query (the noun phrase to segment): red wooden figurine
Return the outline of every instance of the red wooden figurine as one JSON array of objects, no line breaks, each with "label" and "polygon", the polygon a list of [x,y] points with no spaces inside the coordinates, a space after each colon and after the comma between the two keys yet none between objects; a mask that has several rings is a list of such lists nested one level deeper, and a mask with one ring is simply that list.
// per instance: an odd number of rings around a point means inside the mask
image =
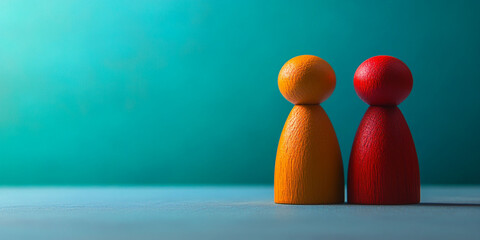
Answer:
[{"label": "red wooden figurine", "polygon": [[417,154],[412,136],[404,116],[397,106],[408,96],[411,91],[413,83],[412,75],[408,67],[399,59],[389,56],[377,56],[368,59],[359,66],[354,75],[354,86],[358,95],[362,100],[370,105],[363,118],[357,131],[353,144],[348,168],[347,197],[349,203],[360,204],[409,204],[420,203],[420,178]]}]

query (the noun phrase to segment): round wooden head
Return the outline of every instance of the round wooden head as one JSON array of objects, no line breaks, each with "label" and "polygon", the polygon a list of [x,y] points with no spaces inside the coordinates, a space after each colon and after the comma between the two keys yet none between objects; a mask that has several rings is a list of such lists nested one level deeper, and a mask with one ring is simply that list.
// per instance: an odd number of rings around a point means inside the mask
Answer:
[{"label": "round wooden head", "polygon": [[319,104],[328,98],[332,93],[336,84],[336,79],[334,71],[330,65],[324,60],[318,57],[310,55],[301,55],[293,58],[286,62],[280,71],[278,78],[278,85],[281,93],[287,100],[294,104]]},{"label": "round wooden head", "polygon": [[387,56],[375,56],[364,61],[357,69],[354,76],[354,87],[358,95],[362,100],[370,105],[378,105],[382,106],[387,105],[397,105],[407,98],[412,89],[413,83],[413,78],[411,72],[405,63],[395,57]]}]

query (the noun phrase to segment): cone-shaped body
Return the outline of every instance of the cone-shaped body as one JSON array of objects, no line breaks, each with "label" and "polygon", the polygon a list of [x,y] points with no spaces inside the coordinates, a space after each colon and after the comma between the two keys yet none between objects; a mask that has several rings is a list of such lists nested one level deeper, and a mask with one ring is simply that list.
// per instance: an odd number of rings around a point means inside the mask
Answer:
[{"label": "cone-shaped body", "polygon": [[275,167],[274,190],[274,199],[276,203],[293,204],[319,204],[344,203],[344,180],[343,167],[339,145],[334,129],[326,113],[320,105],[295,105],[287,119],[281,135],[278,147]]},{"label": "cone-shaped body", "polygon": [[414,143],[411,133],[403,115],[398,107],[394,106],[373,106],[369,107],[362,120],[356,134],[352,148],[349,164],[348,173],[347,194],[348,202],[358,204],[411,204],[420,202],[420,181],[418,161]]}]

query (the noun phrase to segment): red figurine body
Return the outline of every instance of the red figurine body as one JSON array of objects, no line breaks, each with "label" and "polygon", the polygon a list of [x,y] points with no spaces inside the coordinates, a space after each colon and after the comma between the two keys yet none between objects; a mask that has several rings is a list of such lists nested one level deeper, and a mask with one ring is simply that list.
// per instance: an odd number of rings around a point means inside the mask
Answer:
[{"label": "red figurine body", "polygon": [[409,94],[412,88],[413,82],[412,74],[406,65],[398,59],[388,56],[375,56],[362,63],[357,70],[354,77],[354,86],[357,93],[363,101],[371,105],[365,114],[356,133],[350,157],[347,182],[348,202],[358,204],[411,204],[420,202],[420,179],[418,161],[413,139],[406,121],[400,110],[396,105],[400,104]]}]

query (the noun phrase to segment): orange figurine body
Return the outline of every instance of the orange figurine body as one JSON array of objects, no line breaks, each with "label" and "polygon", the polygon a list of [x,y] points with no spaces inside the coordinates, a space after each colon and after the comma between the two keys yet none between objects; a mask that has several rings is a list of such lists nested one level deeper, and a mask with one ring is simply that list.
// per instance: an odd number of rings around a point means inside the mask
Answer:
[{"label": "orange figurine body", "polygon": [[282,132],[278,146],[275,167],[274,190],[274,202],[285,204],[331,204],[344,202],[344,182],[343,165],[338,141],[333,127],[326,113],[319,104],[328,98],[334,90],[336,82],[334,71],[328,63],[319,57],[308,55],[302,55],[289,60],[281,69],[278,80],[279,89],[284,97],[295,105],[289,115]]}]

